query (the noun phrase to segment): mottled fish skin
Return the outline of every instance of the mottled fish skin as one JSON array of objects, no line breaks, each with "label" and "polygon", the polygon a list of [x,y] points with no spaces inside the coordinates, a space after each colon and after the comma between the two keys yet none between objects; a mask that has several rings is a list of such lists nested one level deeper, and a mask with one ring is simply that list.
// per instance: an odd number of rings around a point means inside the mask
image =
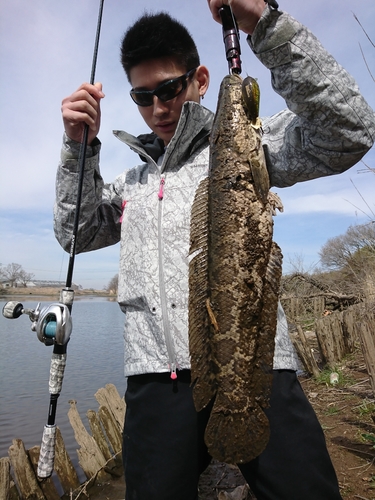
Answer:
[{"label": "mottled fish skin", "polygon": [[212,402],[212,410],[205,434],[205,440],[210,454],[218,460],[230,463],[245,463],[257,457],[264,449],[269,439],[269,422],[263,410],[268,407],[272,378],[272,370],[282,258],[280,249],[273,241],[273,224],[272,215],[279,200],[275,194],[264,195],[264,179],[261,186],[255,186],[254,163],[260,179],[268,176],[261,141],[261,129],[251,125],[244,109],[242,97],[242,79],[237,75],[228,75],[222,82],[211,138],[210,167],[209,177],[199,187],[192,208],[189,283],[189,328],[193,391],[195,404],[198,411]]}]

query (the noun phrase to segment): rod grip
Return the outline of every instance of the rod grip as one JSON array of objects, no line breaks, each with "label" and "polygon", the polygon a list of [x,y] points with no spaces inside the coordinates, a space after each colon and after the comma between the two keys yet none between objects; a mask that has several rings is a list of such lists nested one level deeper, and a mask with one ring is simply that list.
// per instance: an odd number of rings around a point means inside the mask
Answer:
[{"label": "rod grip", "polygon": [[49,390],[50,394],[57,394],[61,393],[67,356],[66,353],[60,354],[53,353],[51,359],[50,371],[49,386]]},{"label": "rod grip", "polygon": [[54,467],[55,450],[56,432],[56,425],[45,425],[44,428],[41,445],[39,458],[37,470],[37,474],[40,479],[44,479],[49,478],[52,474]]}]

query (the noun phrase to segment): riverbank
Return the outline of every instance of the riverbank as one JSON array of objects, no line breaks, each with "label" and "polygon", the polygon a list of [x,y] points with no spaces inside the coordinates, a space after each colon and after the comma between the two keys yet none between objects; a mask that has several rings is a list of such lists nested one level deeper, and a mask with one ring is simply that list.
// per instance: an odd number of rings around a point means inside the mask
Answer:
[{"label": "riverbank", "polygon": [[[60,292],[60,288],[50,287],[14,287],[8,288],[0,289],[0,296],[3,300],[9,297],[20,296],[41,296],[54,297],[59,298]],[[116,297],[116,293],[111,292],[106,290],[84,289],[78,289],[74,291],[76,296],[84,296],[107,297]]]}]

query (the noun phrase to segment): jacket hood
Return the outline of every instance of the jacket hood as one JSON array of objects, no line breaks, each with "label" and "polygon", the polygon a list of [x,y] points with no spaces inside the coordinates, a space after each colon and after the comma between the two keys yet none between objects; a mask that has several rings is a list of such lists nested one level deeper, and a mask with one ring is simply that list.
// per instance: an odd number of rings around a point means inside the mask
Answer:
[{"label": "jacket hood", "polygon": [[165,153],[166,157],[165,166],[168,162],[167,158],[173,154],[175,161],[179,162],[188,157],[206,141],[211,131],[214,115],[214,113],[198,103],[192,101],[188,101],[184,103],[179,121],[174,135],[167,147],[165,147],[163,142],[155,133],[143,134],[136,137],[124,131],[114,130],[113,133],[118,139],[125,143],[134,151],[139,155],[142,161],[147,161],[150,157],[155,163],[161,155]]}]

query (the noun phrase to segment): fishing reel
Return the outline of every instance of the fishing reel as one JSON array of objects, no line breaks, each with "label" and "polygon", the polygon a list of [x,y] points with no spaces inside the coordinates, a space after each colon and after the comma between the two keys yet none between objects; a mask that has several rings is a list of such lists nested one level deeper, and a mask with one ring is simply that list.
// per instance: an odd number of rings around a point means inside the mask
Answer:
[{"label": "fishing reel", "polygon": [[4,317],[8,319],[15,319],[19,317],[23,314],[27,314],[32,322],[31,330],[36,332],[39,340],[46,345],[50,346],[55,344],[64,345],[68,342],[72,331],[72,321],[69,307],[62,303],[54,303],[42,308],[39,302],[35,310],[27,309],[20,303],[15,301],[10,301],[5,304],[2,312]]}]

